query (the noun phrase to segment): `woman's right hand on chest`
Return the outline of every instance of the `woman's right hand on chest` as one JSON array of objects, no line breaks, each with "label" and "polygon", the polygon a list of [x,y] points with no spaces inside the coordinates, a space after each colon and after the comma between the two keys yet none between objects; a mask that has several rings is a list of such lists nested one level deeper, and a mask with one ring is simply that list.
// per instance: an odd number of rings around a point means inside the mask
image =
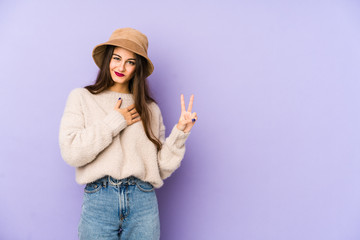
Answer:
[{"label": "woman's right hand on chest", "polygon": [[128,126],[141,120],[140,116],[136,110],[135,106],[134,104],[129,106],[125,108],[120,108],[122,103],[122,99],[120,97],[118,101],[116,104],[114,109],[122,114],[127,123]]}]

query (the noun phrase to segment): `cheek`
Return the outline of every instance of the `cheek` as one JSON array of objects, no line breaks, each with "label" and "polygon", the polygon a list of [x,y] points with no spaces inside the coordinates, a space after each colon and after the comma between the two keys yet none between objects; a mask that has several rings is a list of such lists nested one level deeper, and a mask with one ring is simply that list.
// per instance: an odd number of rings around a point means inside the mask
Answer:
[{"label": "cheek", "polygon": [[109,65],[109,68],[110,70],[114,68],[115,66],[115,65],[112,60]]},{"label": "cheek", "polygon": [[133,67],[129,69],[129,71],[132,77],[135,73],[135,66],[131,66]]}]

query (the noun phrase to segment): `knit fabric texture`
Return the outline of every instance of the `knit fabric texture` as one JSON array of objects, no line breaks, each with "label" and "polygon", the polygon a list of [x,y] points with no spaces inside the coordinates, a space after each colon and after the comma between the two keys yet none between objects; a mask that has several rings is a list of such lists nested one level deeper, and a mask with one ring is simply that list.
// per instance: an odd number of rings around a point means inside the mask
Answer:
[{"label": "knit fabric texture", "polygon": [[72,166],[76,167],[76,180],[78,184],[84,184],[92,182],[107,175],[120,179],[133,176],[150,183],[156,188],[162,187],[164,179],[170,176],[180,165],[185,153],[185,142],[191,132],[185,133],[174,126],[169,136],[165,140],[165,128],[160,109],[156,103],[149,104],[151,112],[151,128],[154,134],[162,142],[162,149],[158,151],[155,144],[150,141],[146,135],[142,122],[140,121],[128,126],[122,114],[113,109],[120,96],[122,100],[121,109],[134,104],[133,95],[106,90],[98,94],[93,94],[84,88],[75,88],[69,94],[59,128],[59,142],[61,155],[65,162]]}]

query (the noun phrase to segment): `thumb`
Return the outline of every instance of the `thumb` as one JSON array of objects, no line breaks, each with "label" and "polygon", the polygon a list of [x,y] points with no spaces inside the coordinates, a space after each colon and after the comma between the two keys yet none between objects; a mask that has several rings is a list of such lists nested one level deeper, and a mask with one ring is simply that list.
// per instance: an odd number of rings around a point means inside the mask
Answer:
[{"label": "thumb", "polygon": [[119,109],[122,103],[122,99],[120,98],[119,98],[115,106],[115,109]]}]

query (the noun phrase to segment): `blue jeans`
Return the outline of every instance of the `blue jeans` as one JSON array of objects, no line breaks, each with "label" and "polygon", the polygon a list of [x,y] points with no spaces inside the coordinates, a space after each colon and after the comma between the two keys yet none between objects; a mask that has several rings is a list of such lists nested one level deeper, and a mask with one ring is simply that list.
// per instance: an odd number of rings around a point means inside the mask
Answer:
[{"label": "blue jeans", "polygon": [[158,240],[160,237],[160,225],[157,199],[154,188],[150,183],[144,182],[134,177],[131,177],[119,180],[107,176],[91,183],[85,185],[81,217],[78,230],[80,240],[90,240],[94,239],[109,240],[115,240],[123,239],[130,240],[134,239]]}]

